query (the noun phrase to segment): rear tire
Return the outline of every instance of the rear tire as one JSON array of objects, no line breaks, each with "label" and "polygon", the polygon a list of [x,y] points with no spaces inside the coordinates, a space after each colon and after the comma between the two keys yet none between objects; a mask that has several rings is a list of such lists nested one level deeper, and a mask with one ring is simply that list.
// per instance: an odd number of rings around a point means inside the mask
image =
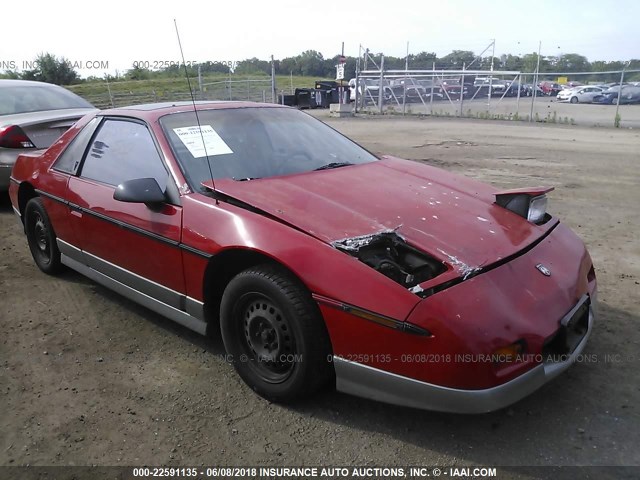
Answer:
[{"label": "rear tire", "polygon": [[56,241],[56,236],[47,213],[45,209],[41,198],[36,197],[29,200],[25,208],[25,230],[30,250],[33,258],[39,269],[45,273],[52,275],[61,271],[63,267],[61,261],[61,256]]},{"label": "rear tire", "polygon": [[307,289],[290,273],[280,266],[265,264],[245,270],[232,279],[224,291],[220,309],[222,339],[227,352],[232,359],[234,367],[244,382],[260,395],[276,402],[288,402],[314,393],[333,379],[334,371],[331,362],[331,347],[328,333],[319,310]]}]

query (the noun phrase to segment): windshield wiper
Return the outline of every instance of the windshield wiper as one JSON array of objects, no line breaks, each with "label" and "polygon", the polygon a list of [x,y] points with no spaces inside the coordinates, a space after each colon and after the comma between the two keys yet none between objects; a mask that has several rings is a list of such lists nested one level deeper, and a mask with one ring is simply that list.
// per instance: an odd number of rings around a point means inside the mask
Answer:
[{"label": "windshield wiper", "polygon": [[349,162],[332,162],[317,168],[313,171],[318,171],[323,170],[332,169],[346,166],[353,165],[353,163]]},{"label": "windshield wiper", "polygon": [[233,180],[238,181],[248,181],[260,179],[262,177],[246,177],[244,178],[233,178]]}]

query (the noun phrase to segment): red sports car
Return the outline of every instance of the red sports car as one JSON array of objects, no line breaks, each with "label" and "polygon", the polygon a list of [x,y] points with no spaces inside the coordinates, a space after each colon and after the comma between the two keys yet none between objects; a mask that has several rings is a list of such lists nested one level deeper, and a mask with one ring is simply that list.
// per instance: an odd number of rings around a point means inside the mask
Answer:
[{"label": "red sports car", "polygon": [[426,165],[387,156],[377,157],[300,110],[274,105],[221,102],[142,105],[93,113],[83,118],[47,150],[20,155],[11,176],[10,195],[16,213],[22,221],[33,258],[41,270],[52,275],[66,266],[201,334],[220,332],[226,349],[240,377],[259,394],[276,401],[289,401],[333,384],[341,391],[399,405],[443,411],[474,413],[495,410],[521,399],[569,367],[583,350],[592,329],[596,279],[590,256],[577,236],[546,210],[546,188],[503,191]]}]

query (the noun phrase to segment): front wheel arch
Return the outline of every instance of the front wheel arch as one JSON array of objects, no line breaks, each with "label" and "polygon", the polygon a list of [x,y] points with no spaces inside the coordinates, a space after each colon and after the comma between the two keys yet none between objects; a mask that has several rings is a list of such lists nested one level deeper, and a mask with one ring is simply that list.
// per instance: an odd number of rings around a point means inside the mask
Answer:
[{"label": "front wheel arch", "polygon": [[263,397],[276,401],[286,402],[310,395],[331,383],[335,377],[332,361],[332,349],[328,331],[319,307],[304,284],[287,269],[275,263],[271,262],[250,267],[237,274],[229,283],[224,292],[220,309],[220,323],[223,342],[237,372],[247,385]]}]

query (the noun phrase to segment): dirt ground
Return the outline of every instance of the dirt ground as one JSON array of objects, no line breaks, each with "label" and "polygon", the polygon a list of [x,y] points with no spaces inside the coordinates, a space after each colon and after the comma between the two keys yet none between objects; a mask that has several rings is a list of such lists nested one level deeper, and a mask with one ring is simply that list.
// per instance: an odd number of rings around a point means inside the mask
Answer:
[{"label": "dirt ground", "polygon": [[550,196],[549,208],[584,239],[592,255],[599,280],[599,308],[593,336],[586,350],[592,361],[577,364],[559,378],[508,409],[485,415],[454,415],[400,408],[330,392],[296,406],[281,406],[264,401],[247,388],[224,360],[222,342],[211,342],[69,271],[57,279],[43,274],[35,267],[6,195],[0,203],[0,465],[354,465],[503,465],[517,477],[513,465],[640,465],[640,189],[640,131],[437,118],[411,119],[381,117],[334,120],[318,113],[333,126],[377,153],[390,153],[471,176],[501,187],[549,185],[557,188]]}]

